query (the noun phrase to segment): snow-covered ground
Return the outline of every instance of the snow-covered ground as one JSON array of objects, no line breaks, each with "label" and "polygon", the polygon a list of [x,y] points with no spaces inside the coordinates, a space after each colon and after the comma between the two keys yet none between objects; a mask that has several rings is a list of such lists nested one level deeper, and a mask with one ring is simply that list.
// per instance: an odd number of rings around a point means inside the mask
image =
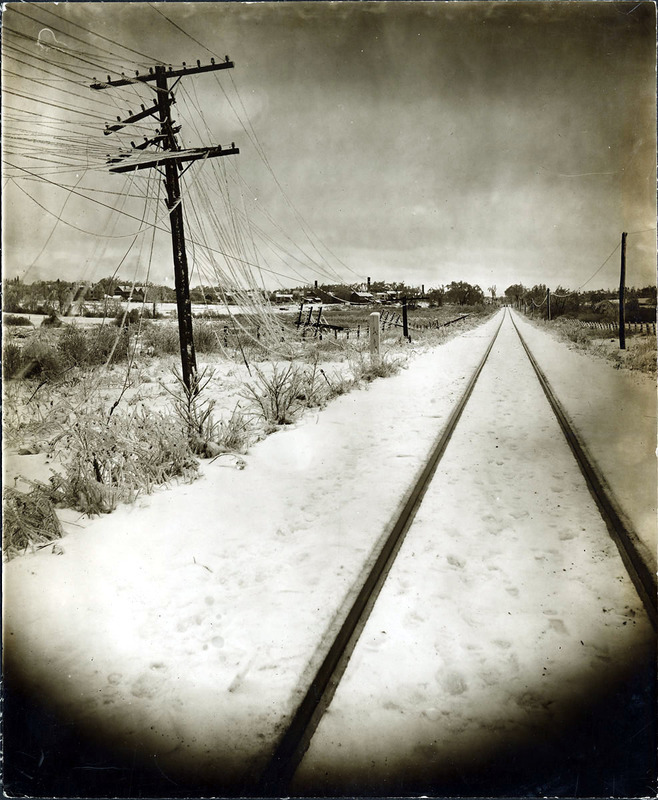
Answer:
[{"label": "snow-covered ground", "polygon": [[506,321],[367,623],[333,699],[296,774],[292,793],[378,794],[385,788],[397,794],[425,792],[507,742],[528,742],[560,732],[578,705],[627,671],[629,658],[649,654],[653,638],[651,625],[512,325]]},{"label": "snow-covered ground", "polygon": [[652,558],[655,567],[657,544],[656,487],[656,383],[651,377],[639,372],[611,368],[575,348],[552,343],[548,347],[546,334],[517,314],[512,312],[521,332],[592,457],[605,477],[617,500],[646,547],[646,553]]},{"label": "snow-covered ground", "polygon": [[[220,788],[255,777],[268,758],[272,744],[306,688],[363,575],[370,564],[420,466],[499,324],[501,315],[432,351],[418,354],[400,374],[341,397],[255,445],[246,457],[247,468],[237,471],[227,459],[204,463],[202,478],[192,484],[169,487],[103,518],[74,520],[55,554],[48,548],[4,565],[4,621],[7,662],[37,698],[48,698],[61,715],[90,732],[102,732],[104,742],[123,744],[146,756],[156,755],[159,768],[179,782],[204,775]],[[514,642],[496,603],[513,599],[523,619],[536,605],[536,595],[525,591],[533,573],[526,573],[520,540],[500,552],[482,552],[471,525],[454,542],[454,581],[460,582],[459,562],[490,558],[500,570],[478,590],[478,613],[491,613],[491,637],[480,643],[482,656],[491,658],[491,681],[519,680],[517,669],[535,669],[543,656],[531,653],[527,638]],[[559,379],[598,399],[606,394],[619,373],[599,363],[583,385],[581,361],[570,360],[568,348],[544,334],[533,347],[562,400]],[[588,602],[575,627],[565,617],[573,596],[545,609],[545,639],[551,645],[564,641],[571,652],[583,626],[598,630],[604,612]],[[542,536],[543,524],[535,531],[536,496],[514,476],[509,503],[530,537]],[[656,419],[632,413],[622,442],[617,426],[608,426],[608,446],[614,450],[650,440]],[[566,561],[581,535],[571,540],[557,524],[535,554]],[[635,482],[616,492],[631,513],[638,502],[647,518],[653,503]],[[647,391],[641,380],[627,385],[626,405],[634,409]],[[478,522],[494,543],[501,524],[497,510]],[[477,442],[491,444],[491,430],[508,428],[504,408],[497,422],[488,421]],[[599,404],[590,400],[591,418],[581,418],[582,428],[607,426],[610,420],[598,418]],[[575,499],[572,506],[581,527],[589,527],[588,502]],[[462,641],[446,654],[446,674],[456,673]],[[484,485],[503,468],[491,459],[478,475]],[[550,482],[571,497],[570,480],[557,469]],[[587,648],[586,669],[605,651],[599,639]],[[464,693],[447,688],[448,708],[458,713]],[[621,620],[620,597],[613,602],[615,625]],[[488,714],[504,694],[500,689],[483,712]],[[529,620],[522,636],[541,634]],[[451,597],[444,597],[446,617],[452,616]],[[626,627],[642,639],[644,625]],[[533,470],[535,453],[528,456],[528,472]],[[457,519],[445,523],[456,531]],[[620,473],[613,485],[626,482]]]}]

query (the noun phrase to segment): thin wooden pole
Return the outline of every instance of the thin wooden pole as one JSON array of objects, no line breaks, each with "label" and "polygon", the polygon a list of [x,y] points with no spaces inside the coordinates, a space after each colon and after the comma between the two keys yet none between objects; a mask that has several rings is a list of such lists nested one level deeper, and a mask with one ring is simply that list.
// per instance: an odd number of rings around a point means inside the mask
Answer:
[{"label": "thin wooden pole", "polygon": [[622,231],[621,246],[620,284],[619,289],[619,348],[625,350],[625,310],[624,306],[625,284],[626,256],[626,241],[627,233]]},{"label": "thin wooden pole", "polygon": [[405,339],[409,339],[408,320],[407,298],[406,296],[402,298],[402,317],[403,331],[403,335]]},{"label": "thin wooden pole", "polygon": [[380,315],[378,312],[374,312],[369,315],[369,344],[371,364],[373,366],[379,366],[381,357],[380,334]]}]

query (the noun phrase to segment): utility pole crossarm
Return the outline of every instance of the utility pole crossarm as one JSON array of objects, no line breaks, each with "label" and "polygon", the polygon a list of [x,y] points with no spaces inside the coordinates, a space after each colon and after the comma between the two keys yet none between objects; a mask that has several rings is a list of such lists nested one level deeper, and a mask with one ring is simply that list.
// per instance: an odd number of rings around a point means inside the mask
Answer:
[{"label": "utility pole crossarm", "polygon": [[[189,67],[183,62],[183,69],[164,69],[163,74],[165,78],[173,78],[225,69],[234,68],[234,63],[226,56],[224,61],[216,64],[213,58],[211,64],[203,66],[197,61],[197,67]],[[145,83],[157,80],[155,72],[150,70],[148,74],[141,75],[137,71],[134,77],[129,78],[122,73],[122,78],[113,80],[108,74],[108,82],[95,82],[89,86],[95,90],[100,90],[112,87],[129,85],[135,83]]]},{"label": "utility pole crossarm", "polygon": [[[156,105],[148,110],[142,105],[141,112],[122,121],[119,117],[116,124],[106,127],[104,133],[108,134],[150,115],[157,115],[159,126],[155,135],[138,147],[132,142],[133,150],[121,153],[114,157],[107,156],[109,172],[118,173],[163,166],[167,196],[166,200],[171,227],[172,247],[183,382],[190,397],[197,391],[197,372],[193,333],[192,315],[179,172],[182,163],[240,153],[233,142],[228,149],[220,145],[181,150],[175,134],[180,130],[171,117],[171,105],[176,102],[167,80],[175,78],[175,84],[184,76],[234,67],[227,57],[223,63],[217,64],[211,58],[211,64],[202,67],[198,60],[196,67],[189,68],[183,62],[183,70],[160,65],[149,68],[149,74],[128,79],[124,74],[120,80],[112,80],[108,75],[108,83],[92,83],[91,89],[103,89],[137,83],[155,82]],[[160,148],[154,152],[145,150],[150,144]]]},{"label": "utility pole crossarm", "polygon": [[120,130],[127,125],[138,121],[148,116],[155,116],[159,110],[159,106],[156,105],[147,109],[142,104],[142,111],[123,120],[117,117],[117,123],[110,126],[107,123],[103,134],[108,135],[112,132]]},{"label": "utility pole crossarm", "polygon": [[[157,167],[172,162],[180,163],[209,158],[239,154],[239,149],[232,144],[230,147],[217,146],[204,148],[195,148],[178,151],[170,151],[157,154],[149,154],[146,158],[140,157],[136,160],[125,162],[118,166],[109,166],[109,172],[120,173],[153,167]],[[108,164],[123,160],[121,156],[108,160]],[[135,158],[130,154],[126,154],[123,158]]]}]

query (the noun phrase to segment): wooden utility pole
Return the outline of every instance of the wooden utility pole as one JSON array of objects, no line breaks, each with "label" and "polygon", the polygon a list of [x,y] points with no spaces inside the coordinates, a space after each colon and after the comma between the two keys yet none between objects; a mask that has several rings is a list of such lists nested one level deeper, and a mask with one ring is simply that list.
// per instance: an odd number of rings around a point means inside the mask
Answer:
[{"label": "wooden utility pole", "polygon": [[118,173],[148,168],[164,168],[164,172],[171,231],[181,359],[183,381],[188,392],[194,392],[196,385],[196,358],[194,345],[188,269],[185,245],[185,237],[179,175],[183,163],[209,158],[237,154],[240,150],[233,144],[229,148],[218,146],[181,150],[175,135],[181,128],[175,128],[171,116],[171,105],[176,101],[168,84],[169,79],[176,78],[176,83],[184,76],[230,68],[235,65],[226,57],[225,61],[217,64],[211,58],[211,64],[203,66],[197,61],[197,66],[189,68],[184,63],[182,69],[159,66],[149,69],[149,73],[128,78],[123,73],[121,79],[113,80],[109,75],[106,83],[92,83],[91,88],[96,90],[139,83],[155,83],[157,94],[157,104],[150,108],[141,107],[141,111],[122,121],[118,116],[116,124],[106,126],[105,135],[120,130],[127,125],[150,116],[158,119],[160,126],[154,137],[137,146],[132,142],[133,151],[108,159],[109,171]]},{"label": "wooden utility pole", "polygon": [[619,345],[620,349],[625,349],[625,310],[624,306],[625,298],[625,281],[626,259],[626,241],[627,233],[622,231],[621,246],[621,258],[620,275],[619,298]]},{"label": "wooden utility pole", "polygon": [[551,304],[550,293],[550,289],[547,289],[546,297],[547,307],[547,317],[548,321],[551,321]]}]

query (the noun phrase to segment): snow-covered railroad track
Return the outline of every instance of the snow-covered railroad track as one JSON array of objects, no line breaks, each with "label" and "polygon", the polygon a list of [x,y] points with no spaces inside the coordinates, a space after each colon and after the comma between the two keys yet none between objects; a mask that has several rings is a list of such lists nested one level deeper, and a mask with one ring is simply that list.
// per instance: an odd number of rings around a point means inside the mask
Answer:
[{"label": "snow-covered railroad track", "polygon": [[[644,655],[652,649],[655,606],[652,574],[639,556],[633,535],[583,450],[509,314],[504,319],[424,467],[368,579],[262,777],[262,793],[361,793],[399,794],[436,789],[477,762],[495,757],[494,739],[510,747],[536,738],[540,730],[555,735],[569,727],[574,708],[605,692],[627,670],[629,653]],[[565,782],[577,773],[566,769]],[[645,601],[645,611],[632,583]]]}]

